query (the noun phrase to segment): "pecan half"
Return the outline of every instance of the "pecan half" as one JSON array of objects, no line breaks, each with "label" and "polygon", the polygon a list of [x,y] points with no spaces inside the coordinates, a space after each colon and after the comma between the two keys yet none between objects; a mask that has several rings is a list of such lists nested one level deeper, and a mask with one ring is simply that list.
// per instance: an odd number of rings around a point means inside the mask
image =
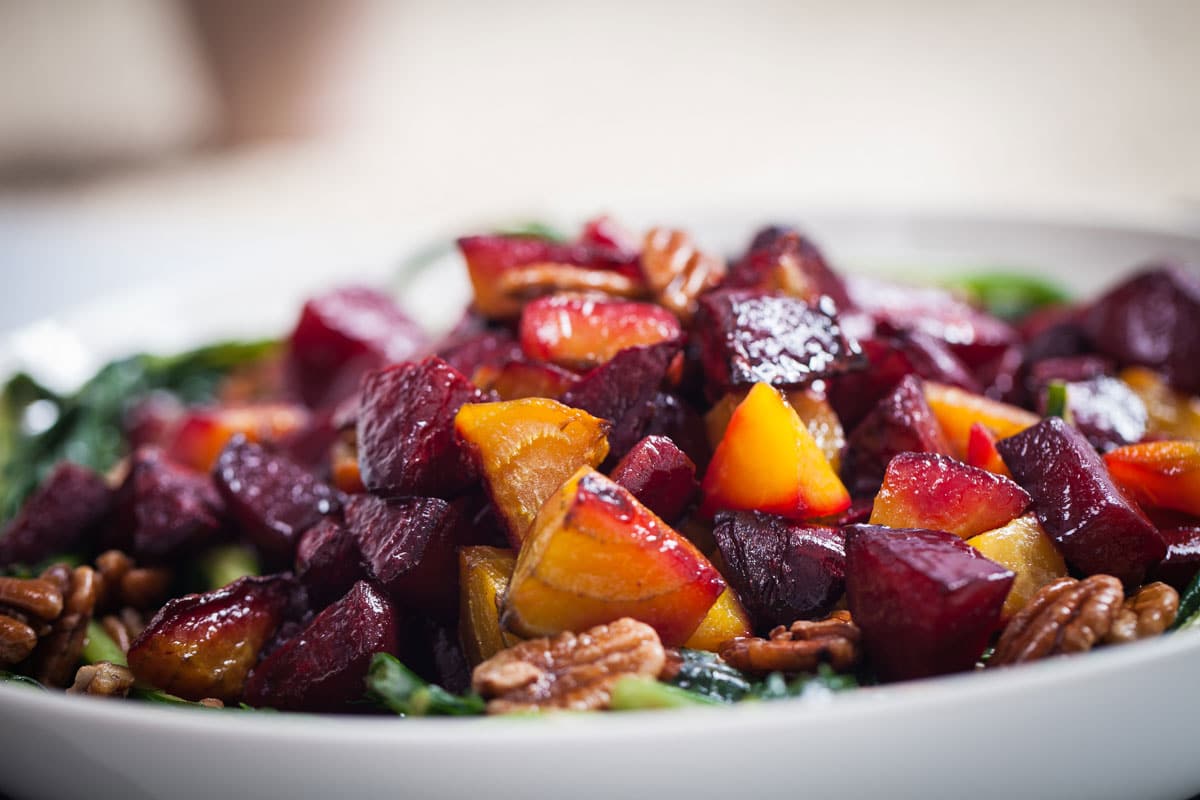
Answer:
[{"label": "pecan half", "polygon": [[131,671],[126,667],[106,662],[82,666],[77,672],[73,685],[67,689],[67,693],[109,697],[125,697],[134,683],[134,677]]},{"label": "pecan half", "polygon": [[171,570],[161,567],[138,567],[130,556],[118,550],[108,550],[96,558],[95,567],[100,579],[98,605],[102,609],[127,607],[144,610],[156,608],[166,599],[172,578]]},{"label": "pecan half", "polygon": [[92,616],[98,593],[97,573],[91,567],[81,566],[72,570],[62,565],[56,565],[45,571],[41,577],[56,584],[63,593],[63,611],[56,620],[50,633],[40,641],[34,654],[34,677],[47,685],[66,686],[71,680],[85,640],[87,625]]},{"label": "pecan half", "polygon": [[40,579],[24,579],[9,577],[0,577],[0,605],[10,606],[29,613],[43,620],[53,620],[61,613],[63,606],[63,595],[54,582]]},{"label": "pecan half", "polygon": [[506,296],[519,300],[531,298],[550,293],[565,292],[599,292],[607,295],[623,297],[637,297],[643,294],[644,287],[637,281],[623,274],[611,270],[591,269],[565,264],[547,262],[532,264],[505,272],[497,281],[497,289]]},{"label": "pecan half", "polygon": [[744,672],[762,674],[773,672],[802,672],[813,671],[822,663],[829,663],[835,670],[842,671],[855,667],[861,656],[861,632],[852,620],[849,611],[840,610],[821,621],[798,621],[789,626],[778,626],[771,631],[768,638],[740,637],[725,643],[720,650],[720,656],[729,664]]},{"label": "pecan half", "polygon": [[695,311],[698,297],[706,290],[719,284],[726,271],[725,261],[701,252],[686,232],[662,228],[654,228],[647,233],[641,258],[642,267],[647,283],[659,303],[687,321]]},{"label": "pecan half", "polygon": [[1173,622],[1177,613],[1180,599],[1177,591],[1166,583],[1154,582],[1143,586],[1133,597],[1127,598],[1117,617],[1105,638],[1105,644],[1122,644],[1162,634]]},{"label": "pecan half", "polygon": [[556,709],[593,710],[608,708],[611,697],[611,687],[618,678],[628,675],[657,677],[664,665],[665,653],[657,633],[649,626],[629,618],[622,618],[612,623],[595,627],[579,634],[567,632],[554,637],[529,640],[502,651],[474,668],[472,683],[475,690],[488,701],[487,713]]},{"label": "pecan half", "polygon": [[1122,584],[1117,578],[1106,575],[1093,575],[1081,581],[1071,578],[1061,578],[1042,587],[1025,607],[1012,618],[1002,633],[988,666],[1000,666],[1036,660],[1050,656],[1088,651],[1105,639],[1122,609],[1124,598]]},{"label": "pecan half", "polygon": [[7,615],[0,615],[0,666],[10,666],[21,662],[31,654],[36,646],[38,639],[36,631],[31,627],[20,620]]}]

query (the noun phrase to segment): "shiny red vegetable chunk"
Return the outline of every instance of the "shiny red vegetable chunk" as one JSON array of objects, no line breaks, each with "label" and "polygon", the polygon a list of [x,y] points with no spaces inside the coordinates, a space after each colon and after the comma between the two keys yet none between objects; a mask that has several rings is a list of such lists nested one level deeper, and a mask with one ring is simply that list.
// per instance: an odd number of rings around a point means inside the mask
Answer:
[{"label": "shiny red vegetable chunk", "polygon": [[692,460],[666,436],[647,436],[630,449],[613,470],[610,477],[619,485],[630,491],[640,502],[665,521],[674,522],[681,517],[698,493],[699,485],[696,479],[696,467]]},{"label": "shiny red vegetable chunk", "polygon": [[113,498],[111,491],[102,477],[87,467],[64,461],[56,467],[24,504],[19,512],[0,534],[0,567],[15,563],[32,565],[52,556],[88,545],[110,508]]},{"label": "shiny red vegetable chunk", "polygon": [[631,347],[678,341],[683,335],[678,318],[666,309],[650,303],[605,299],[582,295],[561,294],[532,301],[522,311],[519,332],[522,349],[528,357],[573,369],[586,369],[607,362],[622,350]]}]

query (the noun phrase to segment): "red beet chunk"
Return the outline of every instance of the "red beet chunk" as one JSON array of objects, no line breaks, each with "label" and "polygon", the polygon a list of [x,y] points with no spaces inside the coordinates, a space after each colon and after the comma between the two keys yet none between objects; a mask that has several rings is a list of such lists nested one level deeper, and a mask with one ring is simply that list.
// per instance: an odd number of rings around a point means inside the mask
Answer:
[{"label": "red beet chunk", "polygon": [[139,559],[158,561],[172,558],[210,542],[220,533],[223,505],[210,477],[171,462],[157,448],[140,448],[131,455],[128,475],[115,496],[113,513],[105,534],[106,546],[126,550]]},{"label": "red beet chunk", "polygon": [[1162,372],[1176,389],[1191,394],[1200,393],[1200,293],[1200,276],[1180,266],[1164,265],[1148,268],[1112,289],[1093,304],[1085,319],[1086,329],[1098,351],[1122,363],[1148,366]]},{"label": "red beet chunk", "polygon": [[1161,529],[1161,534],[1167,545],[1167,555],[1152,571],[1150,579],[1165,582],[1182,592],[1200,571],[1200,525],[1187,525],[1178,527]]},{"label": "red beet chunk", "polygon": [[759,512],[723,512],[717,515],[713,533],[726,568],[724,574],[751,616],[755,629],[763,633],[777,625],[788,625],[797,620],[817,618],[829,612],[843,594],[845,574],[844,537],[837,529],[802,524]]},{"label": "red beet chunk", "polygon": [[526,266],[546,263],[567,265],[593,269],[617,271],[629,275],[638,274],[639,253],[593,241],[566,243],[538,236],[510,235],[482,235],[459,238],[457,243],[468,263],[482,266],[489,272],[502,272]]},{"label": "red beet chunk", "polygon": [[630,449],[613,470],[610,477],[633,494],[637,499],[662,519],[670,523],[677,521],[688,508],[700,487],[696,479],[696,467],[692,460],[668,438],[663,436],[647,436]]},{"label": "red beet chunk", "polygon": [[270,453],[261,446],[237,437],[221,452],[214,470],[214,481],[230,515],[243,531],[264,553],[275,559],[290,561],[300,535],[323,517],[339,510],[340,503],[336,492],[307,471],[281,455]]},{"label": "red beet chunk", "polygon": [[707,466],[711,457],[711,451],[703,418],[699,412],[682,398],[671,392],[659,392],[652,401],[653,413],[645,431],[646,435],[664,436],[671,439],[695,464],[699,474]]},{"label": "red beet chunk", "polygon": [[893,457],[903,452],[950,454],[950,447],[925,398],[921,381],[914,376],[908,376],[899,383],[852,432],[848,438],[841,470],[843,479],[851,493],[857,496],[872,494],[881,486],[886,469]]},{"label": "red beet chunk", "polygon": [[365,575],[357,542],[345,526],[330,518],[323,518],[301,536],[296,547],[295,574],[308,591],[310,597],[318,607],[323,607],[344,594],[351,586]]},{"label": "red beet chunk", "polygon": [[524,305],[519,325],[519,337],[524,354],[533,360],[546,361],[571,369],[586,369],[603,363],[621,349],[681,340],[682,332],[679,320],[671,311],[652,303],[596,297],[591,295],[565,293],[536,299]]},{"label": "red beet chunk", "polygon": [[1042,525],[1070,564],[1087,575],[1102,573],[1116,576],[1131,586],[1140,584],[1148,569],[1166,556],[1166,543],[1145,515],[1118,490],[1098,453],[1080,432],[1056,416],[997,443],[997,449],[1016,480],[1033,497],[1033,507]]},{"label": "red beet chunk", "polygon": [[62,462],[54,468],[0,535],[0,566],[16,563],[32,565],[58,554],[79,549],[90,549],[92,536],[111,507],[112,494],[103,477],[86,467],[69,462]]},{"label": "red beet chunk", "polygon": [[867,654],[883,680],[906,680],[972,669],[999,623],[1001,609],[1014,579],[1014,573],[989,560],[957,536],[941,531],[884,528],[870,525],[857,525],[846,528],[846,585],[849,610],[862,632]]},{"label": "red beet chunk", "polygon": [[445,618],[451,618],[457,611],[458,590],[456,549],[462,535],[462,518],[452,505],[431,497],[389,502],[365,494],[349,499],[346,509],[347,524],[358,545],[369,573],[391,597],[403,606]]},{"label": "red beet chunk", "polygon": [[[1067,382],[1067,406],[1071,413],[1074,424],[1093,446],[1102,452],[1141,441],[1147,432],[1148,414],[1143,401],[1122,380],[1102,375],[1085,380]],[[1043,388],[1039,398],[1039,411],[1045,414],[1047,393]]]},{"label": "red beet chunk", "polygon": [[487,368],[474,374],[473,381],[483,390],[493,392],[502,400],[509,400],[533,397],[557,398],[579,381],[579,375],[550,363],[537,363],[516,359],[496,368]]},{"label": "red beet chunk", "polygon": [[365,691],[365,679],[373,654],[382,653],[398,654],[398,612],[389,600],[367,581],[358,581],[346,595],[317,615],[305,629],[273,652],[252,671],[246,685],[245,698],[250,705],[286,710],[321,712],[347,711],[349,704],[362,698]]},{"label": "red beet chunk", "polygon": [[608,215],[602,215],[587,221],[579,237],[579,243],[586,245],[597,246],[621,253],[632,262],[640,255],[641,246],[636,237]]},{"label": "red beet chunk", "polygon": [[779,387],[794,387],[859,368],[863,360],[858,345],[843,334],[832,301],[823,299],[812,305],[792,297],[767,295],[751,290],[719,290],[701,298],[694,330],[700,341],[702,364],[710,392],[721,394],[733,388],[763,382]]},{"label": "red beet chunk", "polygon": [[477,370],[484,367],[498,368],[509,362],[524,359],[524,354],[514,334],[506,329],[484,331],[469,337],[447,343],[437,349],[437,355],[462,374],[473,377]]},{"label": "red beet chunk", "polygon": [[129,446],[135,448],[143,446],[168,446],[186,412],[186,408],[176,395],[163,391],[153,391],[138,400],[124,412],[122,426]]},{"label": "red beet chunk", "polygon": [[456,438],[453,423],[455,416],[464,403],[484,402],[485,397],[466,377],[436,356],[418,362],[405,363],[369,373],[363,380],[357,426],[358,455],[363,483],[370,491],[385,496],[453,496],[470,485],[475,477],[473,465]]},{"label": "red beet chunk", "polygon": [[138,680],[190,700],[215,697],[230,703],[240,698],[247,675],[257,662],[261,651],[280,625],[288,607],[293,587],[292,579],[277,575],[265,577],[245,577],[214,591],[175,598],[165,604],[131,645],[128,654],[129,665]]},{"label": "red beet chunk", "polygon": [[665,342],[659,344],[628,348],[621,351],[606,363],[591,370],[561,396],[561,402],[610,421],[612,425],[608,438],[610,448],[608,462],[614,462],[624,456],[648,431],[656,412],[656,399],[667,380],[669,371],[682,347],[677,342]]},{"label": "red beet chunk", "polygon": [[842,280],[829,266],[821,251],[808,239],[791,227],[773,226],[759,230],[743,258],[733,266],[724,284],[728,287],[757,289],[769,291],[784,290],[802,297],[811,302],[823,295],[831,298],[839,311],[851,308],[850,299]]},{"label": "red beet chunk", "polygon": [[362,287],[347,287],[313,298],[306,303],[290,339],[289,370],[300,395],[309,406],[320,407],[333,405],[354,392],[363,373],[383,365],[408,360],[426,348],[428,344],[425,334],[385,293]]}]

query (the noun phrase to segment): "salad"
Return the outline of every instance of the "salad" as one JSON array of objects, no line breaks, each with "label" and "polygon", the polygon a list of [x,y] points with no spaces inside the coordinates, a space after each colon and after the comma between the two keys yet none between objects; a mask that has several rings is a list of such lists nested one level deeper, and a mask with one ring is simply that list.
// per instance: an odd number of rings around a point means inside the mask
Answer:
[{"label": "salad", "polygon": [[62,396],[18,374],[0,396],[0,680],[39,689],[210,708],[420,716],[671,708],[799,697],[1023,663],[1128,644],[1200,623],[1200,275],[1174,264],[1150,263],[1098,297],[1079,303],[1040,279],[995,272],[922,288],[839,273],[797,229],[766,227],[733,259],[705,251],[684,231],[658,227],[637,238],[606,216],[569,238],[544,230],[468,236],[457,241],[474,293],[460,323],[440,338],[420,329],[387,292],[351,285],[310,298],[283,340],[220,343],[171,357],[139,355],[107,365],[75,393]]}]

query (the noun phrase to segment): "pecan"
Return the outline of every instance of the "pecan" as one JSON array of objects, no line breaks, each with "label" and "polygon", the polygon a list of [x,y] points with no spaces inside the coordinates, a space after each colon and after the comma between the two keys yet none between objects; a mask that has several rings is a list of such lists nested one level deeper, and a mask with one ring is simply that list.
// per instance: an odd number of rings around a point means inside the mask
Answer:
[{"label": "pecan", "polygon": [[0,666],[10,666],[21,662],[33,652],[38,640],[36,631],[30,626],[19,620],[7,615],[0,615]]},{"label": "pecan", "polygon": [[1105,638],[1105,644],[1122,644],[1162,634],[1174,621],[1178,609],[1180,597],[1177,591],[1169,585],[1159,582],[1154,582],[1143,586],[1133,597],[1127,598],[1117,617]]},{"label": "pecan", "polygon": [[160,567],[137,567],[133,559],[121,551],[109,549],[95,559],[96,570],[100,578],[98,608],[132,607],[138,609],[149,609],[158,607],[167,596],[172,578],[170,570]]},{"label": "pecan", "polygon": [[1089,650],[1104,640],[1116,620],[1123,605],[1124,594],[1120,580],[1108,575],[1093,575],[1081,581],[1071,578],[1061,578],[1042,587],[1025,607],[1012,618],[1002,633],[988,666],[1000,666],[1036,660],[1055,655],[1083,652]]},{"label": "pecan", "polygon": [[598,292],[608,295],[623,297],[636,297],[643,294],[643,288],[639,282],[626,275],[611,270],[591,269],[565,264],[547,262],[532,264],[506,272],[498,279],[497,288],[505,296],[518,300],[559,292]]},{"label": "pecan", "polygon": [[104,661],[84,666],[77,671],[73,685],[67,689],[67,693],[109,697],[125,697],[134,683],[134,677],[131,671],[126,667]]},{"label": "pecan", "polygon": [[61,613],[63,606],[63,594],[53,582],[39,579],[24,579],[8,577],[0,577],[0,603],[29,613],[43,620],[53,620]]},{"label": "pecan", "polygon": [[745,672],[763,674],[774,672],[805,672],[814,670],[822,663],[829,663],[835,670],[842,671],[855,667],[861,656],[861,632],[852,620],[848,611],[840,610],[821,621],[796,621],[790,626],[778,626],[771,631],[768,638],[740,637],[725,643],[720,650],[721,657],[732,666]]},{"label": "pecan", "polygon": [[719,284],[726,271],[725,263],[720,259],[708,255],[699,250],[686,232],[654,227],[645,237],[641,263],[646,280],[657,301],[686,321],[695,311],[698,297],[705,291]]},{"label": "pecan", "polygon": [[225,707],[224,702],[218,698],[213,698],[204,698],[196,702],[200,705],[208,708],[221,709]]},{"label": "pecan", "polygon": [[502,651],[475,667],[472,683],[475,690],[488,701],[488,713],[555,709],[590,710],[608,708],[612,684],[619,678],[628,675],[657,677],[665,663],[665,652],[657,634],[649,625],[624,617],[607,625],[600,625],[580,634],[566,632],[554,637],[529,640]]},{"label": "pecan", "polygon": [[71,680],[72,671],[80,656],[86,636],[87,625],[91,618],[97,598],[99,582],[96,578],[97,573],[89,567],[83,566],[71,570],[63,565],[56,565],[45,571],[41,577],[58,585],[63,593],[63,611],[55,622],[50,633],[40,641],[34,654],[34,677],[47,685],[64,686]]}]

